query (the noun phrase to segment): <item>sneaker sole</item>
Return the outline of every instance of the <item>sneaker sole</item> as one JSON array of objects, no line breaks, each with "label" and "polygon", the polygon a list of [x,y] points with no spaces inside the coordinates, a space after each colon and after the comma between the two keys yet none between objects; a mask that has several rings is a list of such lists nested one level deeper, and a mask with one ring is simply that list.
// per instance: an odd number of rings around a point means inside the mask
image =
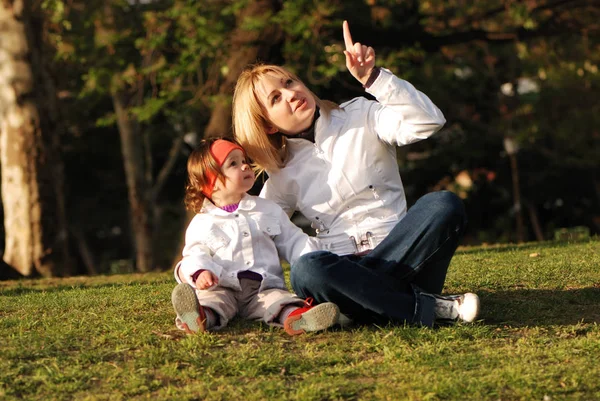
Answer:
[{"label": "sneaker sole", "polygon": [[290,317],[285,321],[284,326],[286,332],[291,335],[295,335],[302,334],[306,332],[317,331],[323,330],[332,326],[338,322],[340,312],[338,307],[335,304],[327,302],[315,306],[303,314]]},{"label": "sneaker sole", "polygon": [[199,303],[194,289],[188,283],[180,283],[172,290],[172,303],[176,313],[182,323],[185,332],[189,334],[195,334],[199,332],[204,332],[206,319],[203,309]]}]

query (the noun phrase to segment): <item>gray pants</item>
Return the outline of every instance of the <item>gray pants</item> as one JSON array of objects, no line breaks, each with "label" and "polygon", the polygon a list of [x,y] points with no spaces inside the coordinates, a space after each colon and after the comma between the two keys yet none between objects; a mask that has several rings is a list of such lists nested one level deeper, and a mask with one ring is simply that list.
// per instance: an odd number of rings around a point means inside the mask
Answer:
[{"label": "gray pants", "polygon": [[[276,318],[284,307],[290,305],[304,306],[304,301],[292,293],[287,290],[276,288],[259,291],[261,283],[260,281],[242,278],[240,279],[241,291],[236,290],[224,287],[219,287],[209,290],[196,290],[196,294],[201,305],[210,309],[219,315],[220,321],[218,325],[210,328],[210,330],[216,330],[224,328],[231,319],[237,315],[245,319],[252,320],[260,320],[272,325],[281,326],[280,322],[276,322]],[[182,329],[181,321],[177,317],[176,322],[177,327]]]}]

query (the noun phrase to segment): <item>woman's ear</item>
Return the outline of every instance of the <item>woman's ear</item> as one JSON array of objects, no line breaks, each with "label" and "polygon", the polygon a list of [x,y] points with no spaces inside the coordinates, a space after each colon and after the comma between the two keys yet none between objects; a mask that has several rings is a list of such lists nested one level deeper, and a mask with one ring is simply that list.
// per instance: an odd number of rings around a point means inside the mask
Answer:
[{"label": "woman's ear", "polygon": [[266,128],[266,133],[269,135],[274,134],[280,131],[275,127],[270,125],[267,125]]}]

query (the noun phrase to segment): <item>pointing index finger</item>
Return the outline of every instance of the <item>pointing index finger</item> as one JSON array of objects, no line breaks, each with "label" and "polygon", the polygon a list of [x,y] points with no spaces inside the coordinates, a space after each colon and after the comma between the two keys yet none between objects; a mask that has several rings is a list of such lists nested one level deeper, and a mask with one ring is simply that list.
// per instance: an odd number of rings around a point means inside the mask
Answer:
[{"label": "pointing index finger", "polygon": [[345,45],[348,52],[353,52],[354,45],[352,39],[349,28],[348,22],[344,20],[343,25],[343,33]]}]

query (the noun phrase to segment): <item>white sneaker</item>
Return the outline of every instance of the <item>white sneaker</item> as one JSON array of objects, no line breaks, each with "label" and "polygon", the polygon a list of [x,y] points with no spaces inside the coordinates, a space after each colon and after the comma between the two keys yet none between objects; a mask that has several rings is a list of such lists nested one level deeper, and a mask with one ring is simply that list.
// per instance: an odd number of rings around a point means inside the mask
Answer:
[{"label": "white sneaker", "polygon": [[436,321],[458,321],[458,320],[469,323],[475,321],[479,313],[480,305],[479,297],[473,293],[466,293],[461,295],[454,295],[446,296],[434,295],[436,303],[434,309]]},{"label": "white sneaker", "polygon": [[337,324],[341,326],[341,327],[345,327],[349,326],[353,324],[353,320],[347,316],[341,313],[340,312],[337,322]]}]

